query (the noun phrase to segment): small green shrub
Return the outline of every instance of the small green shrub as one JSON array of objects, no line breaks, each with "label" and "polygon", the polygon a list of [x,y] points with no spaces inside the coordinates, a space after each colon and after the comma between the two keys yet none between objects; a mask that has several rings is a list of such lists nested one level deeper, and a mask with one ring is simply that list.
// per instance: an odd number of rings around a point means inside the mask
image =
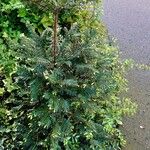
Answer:
[{"label": "small green shrub", "polygon": [[126,114],[133,114],[135,110],[135,105],[127,98],[120,99],[119,95],[126,90],[127,82],[124,76],[127,63],[122,63],[119,58],[119,54],[118,49],[114,46],[110,46],[108,42],[105,28],[99,19],[95,3],[98,4],[98,2],[88,1],[69,1],[65,0],[61,1],[30,1],[24,0],[25,4],[31,8],[35,7],[34,12],[37,10],[50,15],[42,20],[45,24],[45,20],[51,19],[51,25],[47,25],[39,32],[36,26],[28,21],[25,23],[28,30],[26,33],[21,35],[17,42],[13,40],[7,44],[12,51],[15,52],[15,67],[17,61],[17,70],[11,74],[12,83],[18,87],[9,92],[12,94],[3,102],[3,107],[0,108],[1,118],[2,117],[0,135],[1,139],[1,147],[5,149],[46,150],[118,150],[125,142],[118,126],[122,124],[122,117]]}]

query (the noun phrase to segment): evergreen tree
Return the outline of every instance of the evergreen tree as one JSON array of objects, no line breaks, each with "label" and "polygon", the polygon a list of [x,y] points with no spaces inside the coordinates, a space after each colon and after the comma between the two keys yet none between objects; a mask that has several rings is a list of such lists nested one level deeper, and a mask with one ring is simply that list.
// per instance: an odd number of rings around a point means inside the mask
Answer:
[{"label": "evergreen tree", "polygon": [[[124,72],[124,65],[119,61],[118,49],[108,44],[106,36],[104,35],[105,31],[100,22],[94,8],[98,1],[82,0],[82,1],[55,0],[43,1],[34,0],[30,1],[24,0],[25,3],[31,7],[34,5],[36,9],[41,9],[44,11],[49,11],[53,13],[53,28],[46,28],[41,34],[37,34],[32,26],[28,23],[29,35],[22,34],[18,43],[10,42],[10,47],[16,51],[18,60],[19,67],[14,79],[19,89],[14,91],[5,104],[9,109],[9,105],[11,105],[9,113],[8,123],[9,127],[7,131],[3,131],[1,135],[7,134],[2,139],[2,145],[5,149],[44,150],[113,150],[120,148],[124,143],[121,133],[117,127],[121,122],[123,113],[133,113],[133,106],[129,99],[120,99],[119,95],[126,86],[126,81],[122,75]],[[82,12],[85,16],[81,15],[80,18],[70,24],[62,27],[59,22],[60,12],[66,10],[75,10],[72,12]]]}]

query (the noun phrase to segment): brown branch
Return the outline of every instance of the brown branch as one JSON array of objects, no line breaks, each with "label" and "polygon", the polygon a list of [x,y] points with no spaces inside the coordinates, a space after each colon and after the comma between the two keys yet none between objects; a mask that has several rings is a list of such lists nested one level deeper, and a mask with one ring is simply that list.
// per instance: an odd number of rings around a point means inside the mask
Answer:
[{"label": "brown branch", "polygon": [[56,65],[56,58],[58,50],[57,44],[58,44],[57,34],[58,22],[58,18],[59,10],[57,9],[56,8],[53,14],[54,14],[54,23],[53,30],[54,34],[53,39],[53,49],[52,51],[53,63],[54,68]]}]

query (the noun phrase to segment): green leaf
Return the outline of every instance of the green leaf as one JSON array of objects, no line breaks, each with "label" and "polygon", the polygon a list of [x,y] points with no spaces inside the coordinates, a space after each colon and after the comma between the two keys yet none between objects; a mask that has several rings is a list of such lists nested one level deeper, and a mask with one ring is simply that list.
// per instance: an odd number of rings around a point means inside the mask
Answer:
[{"label": "green leaf", "polygon": [[78,85],[78,81],[73,79],[65,79],[64,81],[63,79],[62,85],[74,87],[77,87]]},{"label": "green leaf", "polygon": [[0,88],[0,96],[2,96],[5,91],[4,88]]},{"label": "green leaf", "polygon": [[27,12],[25,8],[22,8],[18,10],[18,16],[21,17],[25,17],[27,14]]},{"label": "green leaf", "polygon": [[53,25],[53,19],[52,15],[47,16],[49,15],[44,15],[42,19],[41,18],[41,22],[45,28]]},{"label": "green leaf", "polygon": [[31,97],[32,102],[33,101],[38,100],[36,101],[40,100],[40,97],[39,97],[41,94],[43,87],[44,89],[43,84],[43,78],[39,77],[37,77],[30,83]]},{"label": "green leaf", "polygon": [[18,86],[14,84],[13,83],[11,78],[7,78],[3,80],[4,84],[7,89],[8,92],[12,92],[14,90],[18,88]]}]

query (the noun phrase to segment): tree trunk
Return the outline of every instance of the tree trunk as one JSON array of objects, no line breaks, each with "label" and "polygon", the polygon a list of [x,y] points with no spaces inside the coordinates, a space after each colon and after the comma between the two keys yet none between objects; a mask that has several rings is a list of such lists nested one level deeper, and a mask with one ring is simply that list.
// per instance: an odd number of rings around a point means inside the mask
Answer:
[{"label": "tree trunk", "polygon": [[56,59],[58,51],[58,46],[57,48],[58,44],[57,34],[58,22],[58,13],[59,13],[57,9],[54,11],[54,20],[53,33],[54,34],[53,37],[53,51],[52,49],[53,62],[54,68],[56,65]]}]

